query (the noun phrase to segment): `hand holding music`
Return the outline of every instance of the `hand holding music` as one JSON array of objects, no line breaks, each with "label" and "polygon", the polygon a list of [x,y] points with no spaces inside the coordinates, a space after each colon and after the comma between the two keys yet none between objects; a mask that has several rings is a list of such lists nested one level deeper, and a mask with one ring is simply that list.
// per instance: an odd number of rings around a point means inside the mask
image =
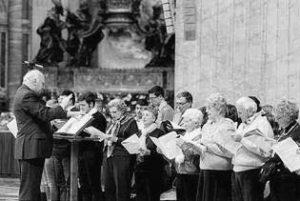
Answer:
[{"label": "hand holding music", "polygon": [[111,135],[107,137],[106,140],[113,142],[117,142],[118,138],[114,136]]},{"label": "hand holding music", "polygon": [[231,135],[231,136],[235,142],[240,142],[242,140],[242,136],[239,134],[235,134]]},{"label": "hand holding music", "polygon": [[146,148],[147,149],[140,148],[139,151],[140,151],[140,155],[145,156],[152,154],[151,153],[151,151],[150,150]]}]

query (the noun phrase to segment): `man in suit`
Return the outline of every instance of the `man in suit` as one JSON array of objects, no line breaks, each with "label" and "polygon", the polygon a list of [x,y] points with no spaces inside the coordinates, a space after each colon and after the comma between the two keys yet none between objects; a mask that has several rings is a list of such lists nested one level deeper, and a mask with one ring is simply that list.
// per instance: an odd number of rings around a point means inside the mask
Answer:
[{"label": "man in suit", "polygon": [[[90,142],[86,141],[88,142],[81,143],[79,149],[79,175],[80,189],[82,201],[102,201],[101,183],[101,169],[103,153],[103,142]],[[94,119],[90,125],[103,132],[105,132],[106,127],[107,123],[105,117],[97,110],[96,103],[97,95],[91,92],[87,92],[78,97],[80,111],[83,113],[92,115]],[[84,132],[80,134],[84,136],[90,135]]]},{"label": "man in suit", "polygon": [[158,108],[158,116],[156,122],[156,123],[158,126],[159,127],[162,121],[168,120],[171,121],[173,120],[174,112],[173,108],[165,101],[164,92],[163,88],[159,86],[154,86],[148,91],[150,103],[151,104]]},{"label": "man in suit", "polygon": [[15,144],[15,158],[19,160],[20,170],[20,178],[19,201],[40,201],[40,186],[44,163],[45,159],[51,156],[53,140],[52,132],[52,128],[50,124],[51,119],[66,118],[67,114],[64,110],[71,97],[69,96],[63,100],[60,106],[53,108],[46,107],[45,103],[41,98],[41,93],[45,85],[45,79],[43,74],[37,70],[30,70],[23,78],[23,83],[18,89],[15,96],[13,104],[13,111],[17,122],[18,132]]}]

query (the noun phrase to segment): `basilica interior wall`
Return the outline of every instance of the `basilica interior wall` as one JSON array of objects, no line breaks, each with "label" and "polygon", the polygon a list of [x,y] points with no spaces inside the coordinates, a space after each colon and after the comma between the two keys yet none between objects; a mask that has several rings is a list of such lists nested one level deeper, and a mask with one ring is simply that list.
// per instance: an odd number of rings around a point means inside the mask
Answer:
[{"label": "basilica interior wall", "polygon": [[203,105],[207,96],[214,92],[222,92],[232,104],[241,96],[255,95],[265,104],[274,104],[279,98],[284,97],[294,99],[300,104],[300,34],[300,2],[296,0],[278,0],[274,1],[260,0],[186,0],[177,2],[176,19],[176,51],[175,74],[175,93],[185,90],[191,91],[195,98],[196,106]]}]

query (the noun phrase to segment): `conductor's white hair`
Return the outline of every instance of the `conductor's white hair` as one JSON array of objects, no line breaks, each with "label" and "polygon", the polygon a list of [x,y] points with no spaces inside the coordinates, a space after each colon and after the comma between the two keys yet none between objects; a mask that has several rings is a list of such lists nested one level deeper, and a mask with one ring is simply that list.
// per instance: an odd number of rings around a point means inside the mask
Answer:
[{"label": "conductor's white hair", "polygon": [[236,102],[236,105],[239,106],[243,107],[246,111],[253,112],[257,111],[257,106],[256,104],[251,98],[247,97],[243,97],[239,98]]},{"label": "conductor's white hair", "polygon": [[23,84],[24,84],[30,87],[31,86],[32,86],[34,80],[43,80],[45,79],[43,73],[38,70],[34,69],[35,70],[31,70],[26,73],[23,78]]}]

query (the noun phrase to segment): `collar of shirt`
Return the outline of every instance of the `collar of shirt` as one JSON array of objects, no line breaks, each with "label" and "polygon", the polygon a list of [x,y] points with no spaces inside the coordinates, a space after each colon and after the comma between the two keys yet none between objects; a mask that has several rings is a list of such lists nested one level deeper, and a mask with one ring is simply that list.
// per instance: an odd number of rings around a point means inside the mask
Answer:
[{"label": "collar of shirt", "polygon": [[186,132],[183,136],[182,138],[188,140],[195,141],[200,139],[201,135],[201,128],[196,128],[196,129],[190,132]]},{"label": "collar of shirt", "polygon": [[160,112],[164,106],[165,107],[167,104],[168,103],[164,100],[162,100],[160,104],[158,109],[159,109]]},{"label": "collar of shirt", "polygon": [[288,136],[298,125],[299,124],[295,121],[294,120],[291,124],[290,122],[290,125],[284,129],[281,129],[280,131],[280,135],[278,137],[277,141],[281,141],[281,140],[286,138],[286,136]]}]

